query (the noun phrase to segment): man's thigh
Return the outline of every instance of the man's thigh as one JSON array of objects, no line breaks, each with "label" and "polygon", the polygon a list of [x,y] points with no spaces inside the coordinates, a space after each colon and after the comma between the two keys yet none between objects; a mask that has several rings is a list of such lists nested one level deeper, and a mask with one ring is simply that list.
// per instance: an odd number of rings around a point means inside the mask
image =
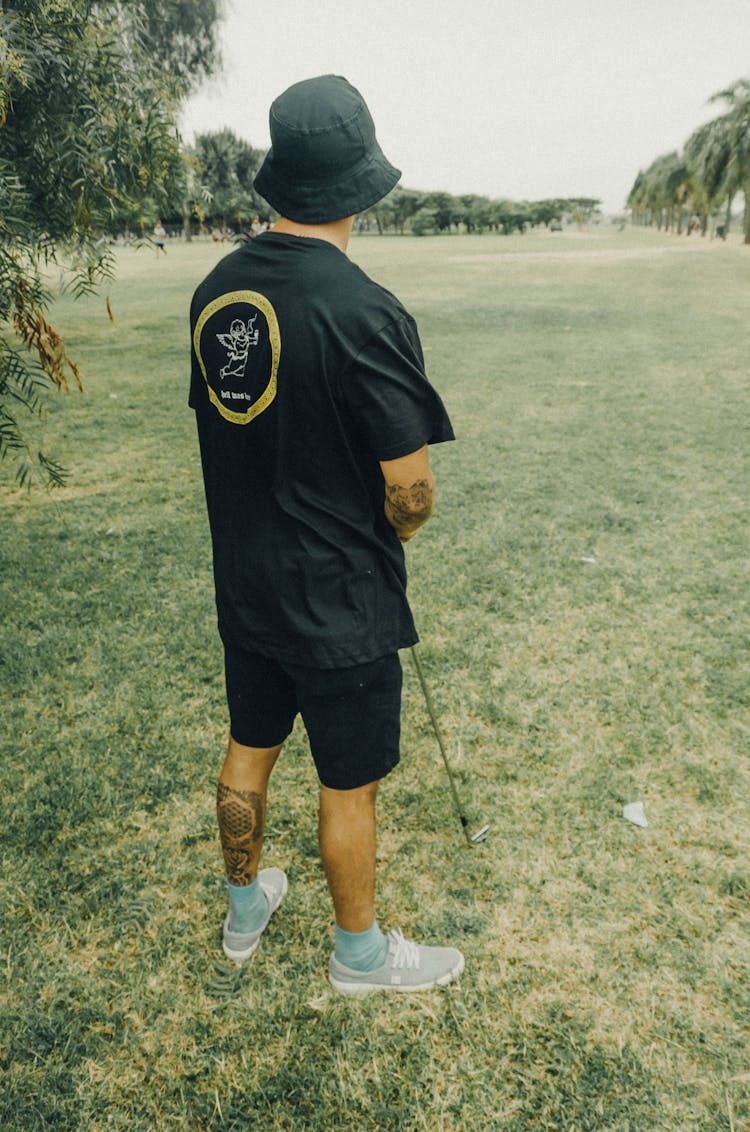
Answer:
[{"label": "man's thigh", "polygon": [[286,666],[295,683],[297,703],[309,737],[312,754],[321,783],[331,789],[343,790],[357,788],[385,777],[399,762],[402,671],[398,654],[394,653],[365,664],[343,669],[317,670]]},{"label": "man's thigh", "polygon": [[291,732],[298,709],[294,682],[287,672],[275,661],[252,651],[225,646],[225,677],[227,700],[229,709],[231,737],[238,743],[248,747],[269,748],[282,744]]}]

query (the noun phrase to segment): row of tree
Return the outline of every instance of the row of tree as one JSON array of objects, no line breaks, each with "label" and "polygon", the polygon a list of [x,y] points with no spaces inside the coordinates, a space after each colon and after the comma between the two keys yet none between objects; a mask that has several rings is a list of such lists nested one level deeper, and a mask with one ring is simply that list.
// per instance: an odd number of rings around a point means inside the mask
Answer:
[{"label": "row of tree", "polygon": [[476,232],[500,232],[506,235],[539,226],[550,226],[556,222],[573,221],[582,225],[598,212],[601,201],[593,198],[561,198],[527,202],[507,199],[493,199],[476,194],[452,195],[445,192],[422,193],[398,187],[362,217],[364,227],[382,232],[390,230],[403,234],[407,229],[416,235],[455,231]]},{"label": "row of tree", "polygon": [[[176,195],[165,205],[152,200],[140,219],[140,226],[148,231],[159,208],[164,222],[173,229],[181,226],[187,238],[199,227],[231,228],[241,233],[256,218],[272,221],[276,216],[251,185],[266,152],[253,147],[228,129],[219,131],[197,135],[193,145],[183,150],[183,177],[172,186]],[[601,202],[593,198],[569,198],[522,202],[470,194],[457,196],[444,192],[420,192],[399,186],[359,218],[359,230],[421,235],[454,231],[477,232],[494,231],[504,233],[523,232],[526,228],[566,221],[585,223],[597,212]],[[127,225],[130,218],[123,215],[120,223]]]},{"label": "row of tree", "polygon": [[725,112],[696,129],[681,150],[659,156],[648,168],[640,171],[630,192],[627,203],[635,223],[688,233],[697,227],[703,235],[713,220],[725,235],[729,232],[733,204],[738,195],[744,194],[744,243],[750,245],[750,79],[743,79],[713,96],[711,102],[724,104]]}]

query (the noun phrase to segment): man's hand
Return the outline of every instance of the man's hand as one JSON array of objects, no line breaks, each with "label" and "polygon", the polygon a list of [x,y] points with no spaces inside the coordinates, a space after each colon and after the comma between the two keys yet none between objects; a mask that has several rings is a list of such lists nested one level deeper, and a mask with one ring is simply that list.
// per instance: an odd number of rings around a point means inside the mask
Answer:
[{"label": "man's hand", "polygon": [[385,482],[385,515],[401,542],[407,542],[433,514],[435,499],[435,479],[429,465],[428,450],[426,446],[415,452],[395,460],[380,462]]}]

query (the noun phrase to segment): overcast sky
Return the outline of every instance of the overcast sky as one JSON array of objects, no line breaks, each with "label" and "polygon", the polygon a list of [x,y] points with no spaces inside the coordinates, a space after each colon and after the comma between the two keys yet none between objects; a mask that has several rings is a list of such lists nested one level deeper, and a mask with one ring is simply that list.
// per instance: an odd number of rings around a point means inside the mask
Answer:
[{"label": "overcast sky", "polygon": [[221,28],[224,71],[188,103],[181,121],[185,138],[227,126],[256,147],[269,146],[268,109],[272,99],[293,82],[322,73],[342,74],[362,92],[373,114],[380,143],[409,188],[522,199],[577,196],[601,197],[606,211],[621,210],[637,172],[661,154],[681,147],[696,126],[721,112],[721,107],[707,105],[711,94],[750,74],[750,0],[370,0],[226,0],[226,15]]}]

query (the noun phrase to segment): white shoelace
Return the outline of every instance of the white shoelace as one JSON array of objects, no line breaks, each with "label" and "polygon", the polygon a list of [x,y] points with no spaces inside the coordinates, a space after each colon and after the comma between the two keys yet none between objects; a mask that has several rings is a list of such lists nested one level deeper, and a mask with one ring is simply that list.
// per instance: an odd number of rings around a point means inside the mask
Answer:
[{"label": "white shoelace", "polygon": [[419,948],[417,944],[405,938],[401,929],[393,929],[388,932],[389,945],[392,956],[392,967],[397,968],[405,968],[418,969],[420,965]]}]

